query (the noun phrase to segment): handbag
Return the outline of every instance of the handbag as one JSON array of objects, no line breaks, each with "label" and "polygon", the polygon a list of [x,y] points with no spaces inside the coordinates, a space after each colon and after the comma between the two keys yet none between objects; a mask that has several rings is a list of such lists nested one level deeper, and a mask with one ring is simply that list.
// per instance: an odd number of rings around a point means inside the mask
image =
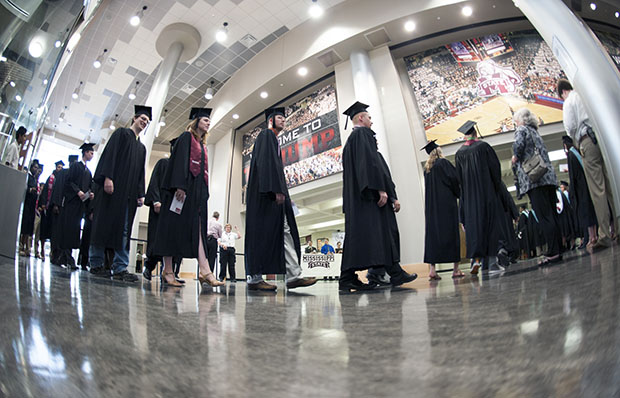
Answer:
[{"label": "handbag", "polygon": [[533,184],[539,180],[546,174],[548,170],[544,160],[540,154],[537,147],[534,154],[530,158],[523,162],[522,166],[524,171],[528,176]]}]

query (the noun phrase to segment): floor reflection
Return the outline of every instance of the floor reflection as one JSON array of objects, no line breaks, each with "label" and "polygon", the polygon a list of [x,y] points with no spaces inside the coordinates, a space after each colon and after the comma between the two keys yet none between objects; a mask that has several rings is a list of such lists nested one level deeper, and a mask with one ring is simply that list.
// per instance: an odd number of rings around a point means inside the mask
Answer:
[{"label": "floor reflection", "polygon": [[620,276],[615,266],[620,255],[615,248],[591,256],[574,253],[564,264],[542,269],[525,262],[498,276],[437,281],[416,289],[408,287],[357,294],[339,294],[335,282],[322,282],[305,290],[272,293],[248,292],[244,283],[204,289],[190,279],[186,288],[161,287],[157,281],[132,284],[92,278],[85,271],[70,272],[35,259],[1,260],[0,287],[5,294],[1,303],[3,318],[0,328],[0,396],[168,396],[184,394],[190,396],[412,396],[538,396],[615,396],[620,390],[619,320]]}]

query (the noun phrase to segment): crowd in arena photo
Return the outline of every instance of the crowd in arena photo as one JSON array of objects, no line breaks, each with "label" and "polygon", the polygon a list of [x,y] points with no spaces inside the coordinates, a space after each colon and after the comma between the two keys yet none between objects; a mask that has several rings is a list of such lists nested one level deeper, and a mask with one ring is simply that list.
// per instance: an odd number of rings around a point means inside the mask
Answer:
[{"label": "crowd in arena photo", "polygon": [[[478,75],[475,62],[459,65],[445,46],[406,58],[410,80],[427,129],[437,125],[454,115],[473,109],[489,99],[478,96]],[[558,78],[563,78],[564,76],[550,49],[538,35],[526,32],[516,36],[507,35],[514,50],[493,59],[499,67],[510,67],[522,78],[523,83],[518,89],[516,95],[526,101],[535,102],[535,95],[555,96],[554,85]]]},{"label": "crowd in arena photo", "polygon": [[342,171],[341,152],[341,146],[321,153],[292,164],[284,168],[285,176],[288,187],[292,187]]}]

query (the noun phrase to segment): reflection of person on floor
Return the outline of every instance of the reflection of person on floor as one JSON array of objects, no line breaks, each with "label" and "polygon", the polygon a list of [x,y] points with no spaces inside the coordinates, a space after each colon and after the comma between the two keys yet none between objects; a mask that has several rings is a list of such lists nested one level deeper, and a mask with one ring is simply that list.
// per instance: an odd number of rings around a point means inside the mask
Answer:
[{"label": "reflection of person on floor", "polygon": [[444,157],[440,147],[432,140],[423,148],[429,156],[424,168],[425,190],[425,241],[424,262],[430,265],[429,277],[430,281],[442,279],[436,274],[435,263],[453,263],[453,278],[463,277],[465,275],[459,270],[460,254],[460,243],[458,211],[457,200],[460,194],[460,186],[454,166]]},{"label": "reflection of person on floor", "polygon": [[[377,284],[376,280],[387,271],[390,276],[390,284],[397,286],[414,280],[418,275],[406,273],[400,265],[400,243],[395,214],[401,209],[387,163],[378,151],[375,133],[371,129],[372,123],[370,115],[367,111],[368,106],[357,101],[343,113],[352,119],[354,127],[343,149],[343,208],[345,215],[345,245],[348,249],[343,255],[339,284],[339,288],[344,291],[373,289]],[[358,278],[355,271],[383,267],[375,276],[371,271],[369,277],[369,284],[362,283]],[[381,284],[387,284],[387,281],[380,280]]]}]

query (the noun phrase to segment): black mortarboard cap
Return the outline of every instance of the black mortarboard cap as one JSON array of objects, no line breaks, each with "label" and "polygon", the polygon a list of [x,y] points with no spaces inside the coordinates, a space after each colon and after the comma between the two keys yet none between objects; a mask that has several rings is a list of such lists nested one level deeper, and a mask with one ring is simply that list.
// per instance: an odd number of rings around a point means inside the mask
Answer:
[{"label": "black mortarboard cap", "polygon": [[65,164],[62,160],[58,160],[60,161],[55,162],[55,166],[59,166],[58,165],[64,166]]},{"label": "black mortarboard cap", "polygon": [[428,142],[421,150],[426,150],[427,154],[429,154],[435,149],[439,147],[436,143],[437,140],[436,139]]},{"label": "black mortarboard cap", "polygon": [[569,185],[570,184],[566,181],[562,181],[564,180],[560,181],[560,185],[563,185],[568,187]]},{"label": "black mortarboard cap", "polygon": [[141,105],[135,105],[134,107],[135,111],[134,115],[136,116],[144,114],[145,115],[150,119],[148,120],[152,120],[152,108],[147,106]]},{"label": "black mortarboard cap", "polygon": [[212,109],[210,108],[192,108],[190,112],[189,120],[193,120],[202,117],[210,117]]},{"label": "black mortarboard cap", "polygon": [[265,109],[264,113],[266,121],[268,122],[270,118],[276,115],[280,115],[285,116],[285,108],[283,107],[277,107],[273,108]]},{"label": "black mortarboard cap", "polygon": [[178,139],[178,137],[176,137],[169,141],[170,147],[171,153],[172,151],[172,150],[175,144]]},{"label": "black mortarboard cap", "polygon": [[70,164],[78,160],[79,156],[77,155],[69,155],[68,158],[68,160]]},{"label": "black mortarboard cap", "polygon": [[342,113],[347,116],[348,116],[345,123],[345,129],[347,128],[348,122],[348,117],[352,120],[355,115],[362,112],[365,112],[369,106],[365,104],[358,101],[357,101]]},{"label": "black mortarboard cap", "polygon": [[570,145],[574,145],[574,143],[571,137],[567,135],[563,135],[565,136],[562,136],[562,140],[564,144]]},{"label": "black mortarboard cap", "polygon": [[468,120],[460,127],[457,130],[464,135],[470,135],[474,133],[475,131],[476,122],[469,120]]},{"label": "black mortarboard cap", "polygon": [[83,153],[87,151],[94,151],[94,145],[96,144],[90,143],[84,143],[78,148],[81,149]]}]

